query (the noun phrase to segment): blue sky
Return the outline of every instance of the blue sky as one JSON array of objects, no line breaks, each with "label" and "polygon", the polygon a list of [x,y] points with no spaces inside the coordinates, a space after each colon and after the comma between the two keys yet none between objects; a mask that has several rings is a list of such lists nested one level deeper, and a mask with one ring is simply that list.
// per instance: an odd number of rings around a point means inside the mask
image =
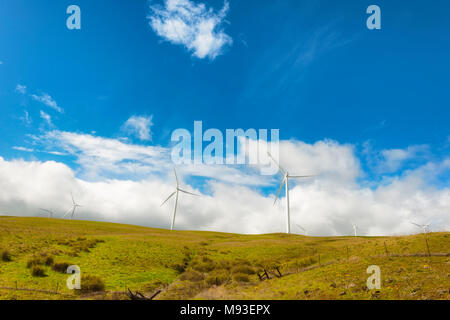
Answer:
[{"label": "blue sky", "polygon": [[[341,145],[350,144],[361,167],[363,184],[374,188],[423,165],[441,163],[449,157],[450,80],[449,3],[445,1],[294,1],[228,1],[229,8],[220,16],[224,1],[192,1],[191,5],[202,3],[219,15],[216,31],[231,40],[218,49],[215,56],[198,57],[194,49],[174,43],[157,33],[148,16],[156,16],[151,6],[160,5],[164,10],[164,1],[130,1],[108,0],[47,1],[1,0],[0,5],[0,102],[2,113],[0,120],[0,156],[8,162],[18,159],[46,161],[51,160],[67,165],[79,175],[83,160],[63,147],[66,156],[40,152],[36,137],[42,137],[53,131],[121,140],[139,145],[169,147],[172,130],[179,128],[192,129],[194,120],[202,120],[205,128],[255,128],[280,129],[280,138],[312,145],[329,138]],[[144,139],[124,133],[124,123],[135,115],[152,121],[148,129],[153,139]],[[366,9],[371,3],[380,6],[382,14],[382,30],[366,29]],[[66,29],[66,7],[75,3],[81,8],[82,30]],[[441,190],[448,188],[448,170],[442,170],[431,185]],[[132,178],[136,176],[124,174],[122,178]],[[47,140],[44,150],[50,150]]]}]

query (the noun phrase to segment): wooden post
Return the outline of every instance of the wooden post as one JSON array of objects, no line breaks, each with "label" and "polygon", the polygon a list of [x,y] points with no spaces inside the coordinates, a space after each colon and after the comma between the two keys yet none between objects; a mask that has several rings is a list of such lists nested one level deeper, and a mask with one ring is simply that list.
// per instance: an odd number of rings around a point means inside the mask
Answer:
[{"label": "wooden post", "polygon": [[428,254],[428,256],[431,257],[430,249],[429,248],[428,239],[426,238],[425,237],[426,243]]},{"label": "wooden post", "polygon": [[386,242],[384,242],[384,246],[385,250],[387,256],[389,256],[389,253],[387,247]]},{"label": "wooden post", "polygon": [[346,247],[347,253],[347,260],[349,260],[349,247],[348,246]]},{"label": "wooden post", "polygon": [[319,266],[321,266],[321,262],[320,253],[318,256],[319,264]]}]

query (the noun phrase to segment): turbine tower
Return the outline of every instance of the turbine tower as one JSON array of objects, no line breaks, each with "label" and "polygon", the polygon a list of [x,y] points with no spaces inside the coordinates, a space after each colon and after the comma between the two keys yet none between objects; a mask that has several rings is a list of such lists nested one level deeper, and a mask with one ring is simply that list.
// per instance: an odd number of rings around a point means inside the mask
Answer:
[{"label": "turbine tower", "polygon": [[357,225],[352,222],[353,232],[354,230],[354,236],[357,237]]},{"label": "turbine tower", "polygon": [[41,208],[38,209],[46,213],[47,213],[49,218],[53,218],[53,213],[54,215],[53,211]]},{"label": "turbine tower", "polygon": [[279,189],[275,198],[274,205],[278,199],[282,189],[285,184],[286,198],[286,233],[290,234],[290,214],[289,193],[289,179],[294,178],[294,179],[299,178],[305,178],[314,177],[313,175],[301,176],[290,175],[288,171],[281,167],[279,163],[275,160],[269,152],[268,153],[269,157],[271,158],[278,167],[280,171],[283,175],[283,178]]},{"label": "turbine tower", "polygon": [[83,207],[83,206],[76,203],[74,199],[73,195],[71,192],[72,204],[72,208],[70,209],[69,210],[66,214],[64,214],[63,218],[68,214],[71,212],[71,219],[73,219],[75,212],[78,207]]},{"label": "turbine tower", "polygon": [[422,229],[425,234],[430,232],[429,226],[430,228],[431,223],[425,224],[423,225],[412,222],[409,222],[412,224]]},{"label": "turbine tower", "polygon": [[175,196],[175,203],[174,208],[171,225],[171,230],[173,231],[175,223],[176,214],[177,210],[179,195],[180,192],[191,195],[195,196],[199,196],[199,195],[183,190],[179,187],[179,182],[177,174],[175,169],[174,168],[174,172],[176,180],[176,189],[161,205],[161,207],[169,200],[174,196]]}]

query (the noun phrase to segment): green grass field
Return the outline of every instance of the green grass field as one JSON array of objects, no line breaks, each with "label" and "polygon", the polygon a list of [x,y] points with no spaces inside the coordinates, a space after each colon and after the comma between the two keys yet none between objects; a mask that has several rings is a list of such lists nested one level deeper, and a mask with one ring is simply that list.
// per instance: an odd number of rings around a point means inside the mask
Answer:
[{"label": "green grass field", "polygon": [[[262,235],[241,235],[207,232],[171,231],[106,223],[39,218],[0,217],[0,299],[129,299],[125,293],[129,289],[150,296],[155,292],[161,290],[156,299],[378,299],[450,299],[450,233],[438,233],[396,237],[310,237],[280,234]],[[67,265],[77,265],[82,269],[82,291],[70,291],[65,284],[69,274],[63,273]],[[381,269],[381,290],[368,290],[366,284],[367,277],[366,270],[369,265],[378,265]],[[265,270],[270,279],[259,280]],[[99,284],[97,289],[86,284]]]}]

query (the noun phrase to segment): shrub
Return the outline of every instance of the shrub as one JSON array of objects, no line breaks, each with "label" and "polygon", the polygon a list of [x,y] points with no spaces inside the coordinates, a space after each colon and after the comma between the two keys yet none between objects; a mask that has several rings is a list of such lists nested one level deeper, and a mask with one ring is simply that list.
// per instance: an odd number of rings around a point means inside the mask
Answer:
[{"label": "shrub", "polygon": [[220,273],[216,272],[218,273],[213,273],[208,275],[205,280],[206,284],[210,286],[214,285],[218,286],[223,284],[224,283],[229,280],[229,277],[224,273]]},{"label": "shrub", "polygon": [[179,273],[183,273],[185,270],[185,266],[184,266],[180,264],[174,264],[170,267]]},{"label": "shrub", "polygon": [[209,272],[213,270],[216,266],[214,262],[213,261],[206,258],[205,260],[201,259],[205,262],[201,262],[197,261],[194,263],[193,264],[193,269],[200,272]]},{"label": "shrub", "polygon": [[238,282],[249,282],[250,280],[249,276],[246,274],[238,273],[233,276],[233,280],[237,281]]},{"label": "shrub", "polygon": [[181,275],[180,280],[187,281],[195,282],[202,281],[204,278],[202,274],[198,272],[194,271],[188,271],[186,272]]},{"label": "shrub", "polygon": [[52,270],[56,271],[57,272],[66,273],[68,268],[71,264],[70,264],[66,262],[57,262],[59,263],[54,263],[52,266]]},{"label": "shrub", "polygon": [[12,259],[11,255],[8,250],[3,250],[1,254],[1,260],[5,262],[9,262],[13,260]]},{"label": "shrub", "polygon": [[44,261],[40,258],[34,257],[32,258],[27,261],[27,268],[31,268],[36,266],[40,266],[40,265],[44,264]]},{"label": "shrub", "polygon": [[48,256],[45,260],[45,265],[48,266],[52,266],[54,262],[54,260],[52,256]]},{"label": "shrub", "polygon": [[44,269],[41,267],[36,265],[32,267],[31,272],[32,276],[37,277],[44,277],[46,276],[45,273]]},{"label": "shrub", "polygon": [[237,273],[251,275],[255,274],[255,272],[253,268],[247,265],[240,265],[233,268],[232,272],[235,274],[239,274]]},{"label": "shrub", "polygon": [[104,291],[105,287],[104,281],[99,277],[98,276],[90,275],[82,275],[81,280],[81,290],[79,290],[83,293],[95,292]]}]

